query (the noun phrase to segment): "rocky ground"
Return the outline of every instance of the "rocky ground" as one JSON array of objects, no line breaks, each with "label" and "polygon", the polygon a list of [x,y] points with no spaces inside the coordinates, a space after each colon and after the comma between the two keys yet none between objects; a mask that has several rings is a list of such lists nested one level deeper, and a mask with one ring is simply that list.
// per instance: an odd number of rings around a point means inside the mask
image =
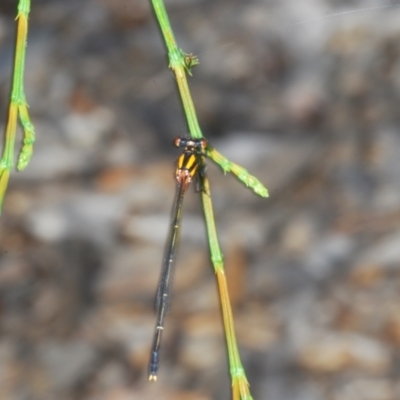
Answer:
[{"label": "rocky ground", "polygon": [[[256,175],[270,189],[270,199],[260,199],[229,175],[225,176],[210,161],[208,167],[219,234],[224,251],[240,349],[255,400],[395,400],[400,398],[400,136],[399,128],[400,80],[400,5],[388,1],[290,0],[251,1],[171,0],[166,2],[180,47],[199,55],[200,63],[189,80],[202,129],[212,145]],[[0,222],[0,400],[126,400],[141,399],[184,400],[230,399],[230,387],[225,346],[215,282],[210,263],[198,192],[187,193],[172,305],[166,326],[159,382],[147,383],[147,363],[155,321],[153,305],[174,192],[173,163],[179,153],[171,144],[174,137],[187,133],[172,74],[168,71],[163,43],[147,0],[33,0],[26,71],[26,92],[38,138],[32,162],[23,173],[13,173]],[[9,91],[17,0],[2,0],[0,7],[0,88],[1,130],[4,126]]]}]

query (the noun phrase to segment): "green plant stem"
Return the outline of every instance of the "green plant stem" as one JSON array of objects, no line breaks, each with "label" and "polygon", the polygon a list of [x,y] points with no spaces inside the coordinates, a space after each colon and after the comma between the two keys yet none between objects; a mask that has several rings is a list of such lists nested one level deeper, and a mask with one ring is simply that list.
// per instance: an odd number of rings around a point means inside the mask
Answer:
[{"label": "green plant stem", "polygon": [[217,164],[221,167],[224,173],[231,172],[241,181],[248,187],[249,187],[257,194],[262,197],[268,197],[269,195],[268,191],[264,185],[256,178],[250,174],[249,174],[247,170],[237,164],[232,162],[224,156],[214,148],[208,144],[207,149],[207,155]]},{"label": "green plant stem", "polygon": [[203,137],[198,121],[188,84],[186,75],[186,71],[190,72],[191,68],[198,63],[197,58],[189,54],[184,53],[177,45],[174,36],[166,11],[164,4],[162,0],[152,0],[153,7],[161,29],[168,52],[169,64],[169,68],[171,68],[175,76],[179,90],[191,137],[198,139]]},{"label": "green plant stem", "polygon": [[[227,345],[232,387],[233,400],[252,400],[247,379],[240,358],[234,327],[233,318],[224,268],[223,257],[218,240],[214,218],[209,183],[204,171],[200,176],[202,183],[202,195],[203,209],[205,217],[212,264],[216,273]],[[188,85],[186,73],[191,74],[191,68],[199,63],[197,57],[183,52],[176,43],[164,4],[162,0],[151,0],[167,49],[169,64],[175,76],[187,122],[190,136],[195,139],[203,138]],[[249,174],[245,169],[229,160],[208,144],[205,154],[220,166],[224,172],[231,172],[248,187],[252,189],[255,193],[263,197],[268,197],[268,192],[258,179]]]},{"label": "green plant stem", "polygon": [[238,348],[234,327],[233,317],[230,302],[228,289],[224,267],[223,255],[219,244],[214,217],[210,189],[209,182],[204,172],[201,178],[202,182],[202,197],[203,209],[206,223],[211,259],[217,279],[226,338],[231,379],[232,383],[233,397],[234,400],[252,400],[247,379],[241,361]]},{"label": "green plant stem", "polygon": [[[195,139],[199,139],[204,137],[200,128],[187,80],[187,73],[191,76],[191,69],[200,62],[195,55],[185,53],[178,47],[162,0],[151,0],[167,49],[169,64],[169,68],[171,68],[175,76],[188,126],[190,136]],[[268,197],[268,192],[258,179],[251,175],[242,167],[230,161],[215,149],[209,145],[207,149],[207,156],[220,166],[224,171],[233,173],[236,177],[257,194],[263,197]]]},{"label": "green plant stem", "polygon": [[14,165],[14,151],[18,117],[22,126],[24,133],[23,145],[18,158],[17,168],[20,172],[27,167],[33,152],[33,144],[35,140],[34,128],[29,116],[28,105],[26,101],[23,83],[25,61],[26,47],[28,28],[28,18],[30,10],[30,0],[20,0],[18,6],[16,44],[12,85],[5,136],[5,141],[2,156],[0,160],[0,213],[8,183],[10,172]]}]

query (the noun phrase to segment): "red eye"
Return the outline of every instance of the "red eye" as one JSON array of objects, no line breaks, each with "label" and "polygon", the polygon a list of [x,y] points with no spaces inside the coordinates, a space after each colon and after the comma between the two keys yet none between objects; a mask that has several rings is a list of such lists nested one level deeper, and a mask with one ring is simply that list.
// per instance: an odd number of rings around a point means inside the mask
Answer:
[{"label": "red eye", "polygon": [[207,141],[205,139],[201,139],[200,144],[201,148],[204,149],[207,147]]},{"label": "red eye", "polygon": [[174,146],[179,147],[180,147],[181,143],[181,138],[179,137],[177,138],[175,138],[173,144],[174,142]]}]

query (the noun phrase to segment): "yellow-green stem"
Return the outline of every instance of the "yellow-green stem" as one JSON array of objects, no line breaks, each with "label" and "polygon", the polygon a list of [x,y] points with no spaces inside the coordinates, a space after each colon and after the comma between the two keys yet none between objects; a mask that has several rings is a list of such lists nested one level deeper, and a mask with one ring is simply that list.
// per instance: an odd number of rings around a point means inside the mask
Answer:
[{"label": "yellow-green stem", "polygon": [[11,95],[9,106],[8,115],[5,133],[4,146],[0,163],[0,213],[9,179],[10,172],[14,165],[14,151],[18,117],[24,131],[23,145],[18,158],[17,169],[21,171],[27,166],[32,155],[35,137],[34,128],[29,116],[28,107],[25,96],[23,83],[28,27],[28,18],[30,10],[30,0],[20,0],[18,6],[16,43],[12,84]]},{"label": "yellow-green stem", "polygon": [[240,358],[234,327],[233,317],[230,302],[228,288],[224,270],[223,255],[219,243],[215,223],[212,204],[210,188],[208,179],[205,174],[201,177],[202,183],[202,200],[207,232],[208,235],[211,258],[217,278],[219,293],[227,345],[231,379],[232,383],[233,397],[234,400],[252,400],[247,379]]}]

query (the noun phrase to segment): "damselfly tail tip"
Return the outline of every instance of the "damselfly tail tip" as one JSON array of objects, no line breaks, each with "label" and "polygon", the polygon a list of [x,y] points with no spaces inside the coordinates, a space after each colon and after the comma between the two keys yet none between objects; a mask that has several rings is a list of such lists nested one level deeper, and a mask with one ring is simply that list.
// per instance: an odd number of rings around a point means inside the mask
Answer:
[{"label": "damselfly tail tip", "polygon": [[157,381],[157,375],[153,374],[150,374],[149,377],[149,381],[155,381],[153,382]]}]

